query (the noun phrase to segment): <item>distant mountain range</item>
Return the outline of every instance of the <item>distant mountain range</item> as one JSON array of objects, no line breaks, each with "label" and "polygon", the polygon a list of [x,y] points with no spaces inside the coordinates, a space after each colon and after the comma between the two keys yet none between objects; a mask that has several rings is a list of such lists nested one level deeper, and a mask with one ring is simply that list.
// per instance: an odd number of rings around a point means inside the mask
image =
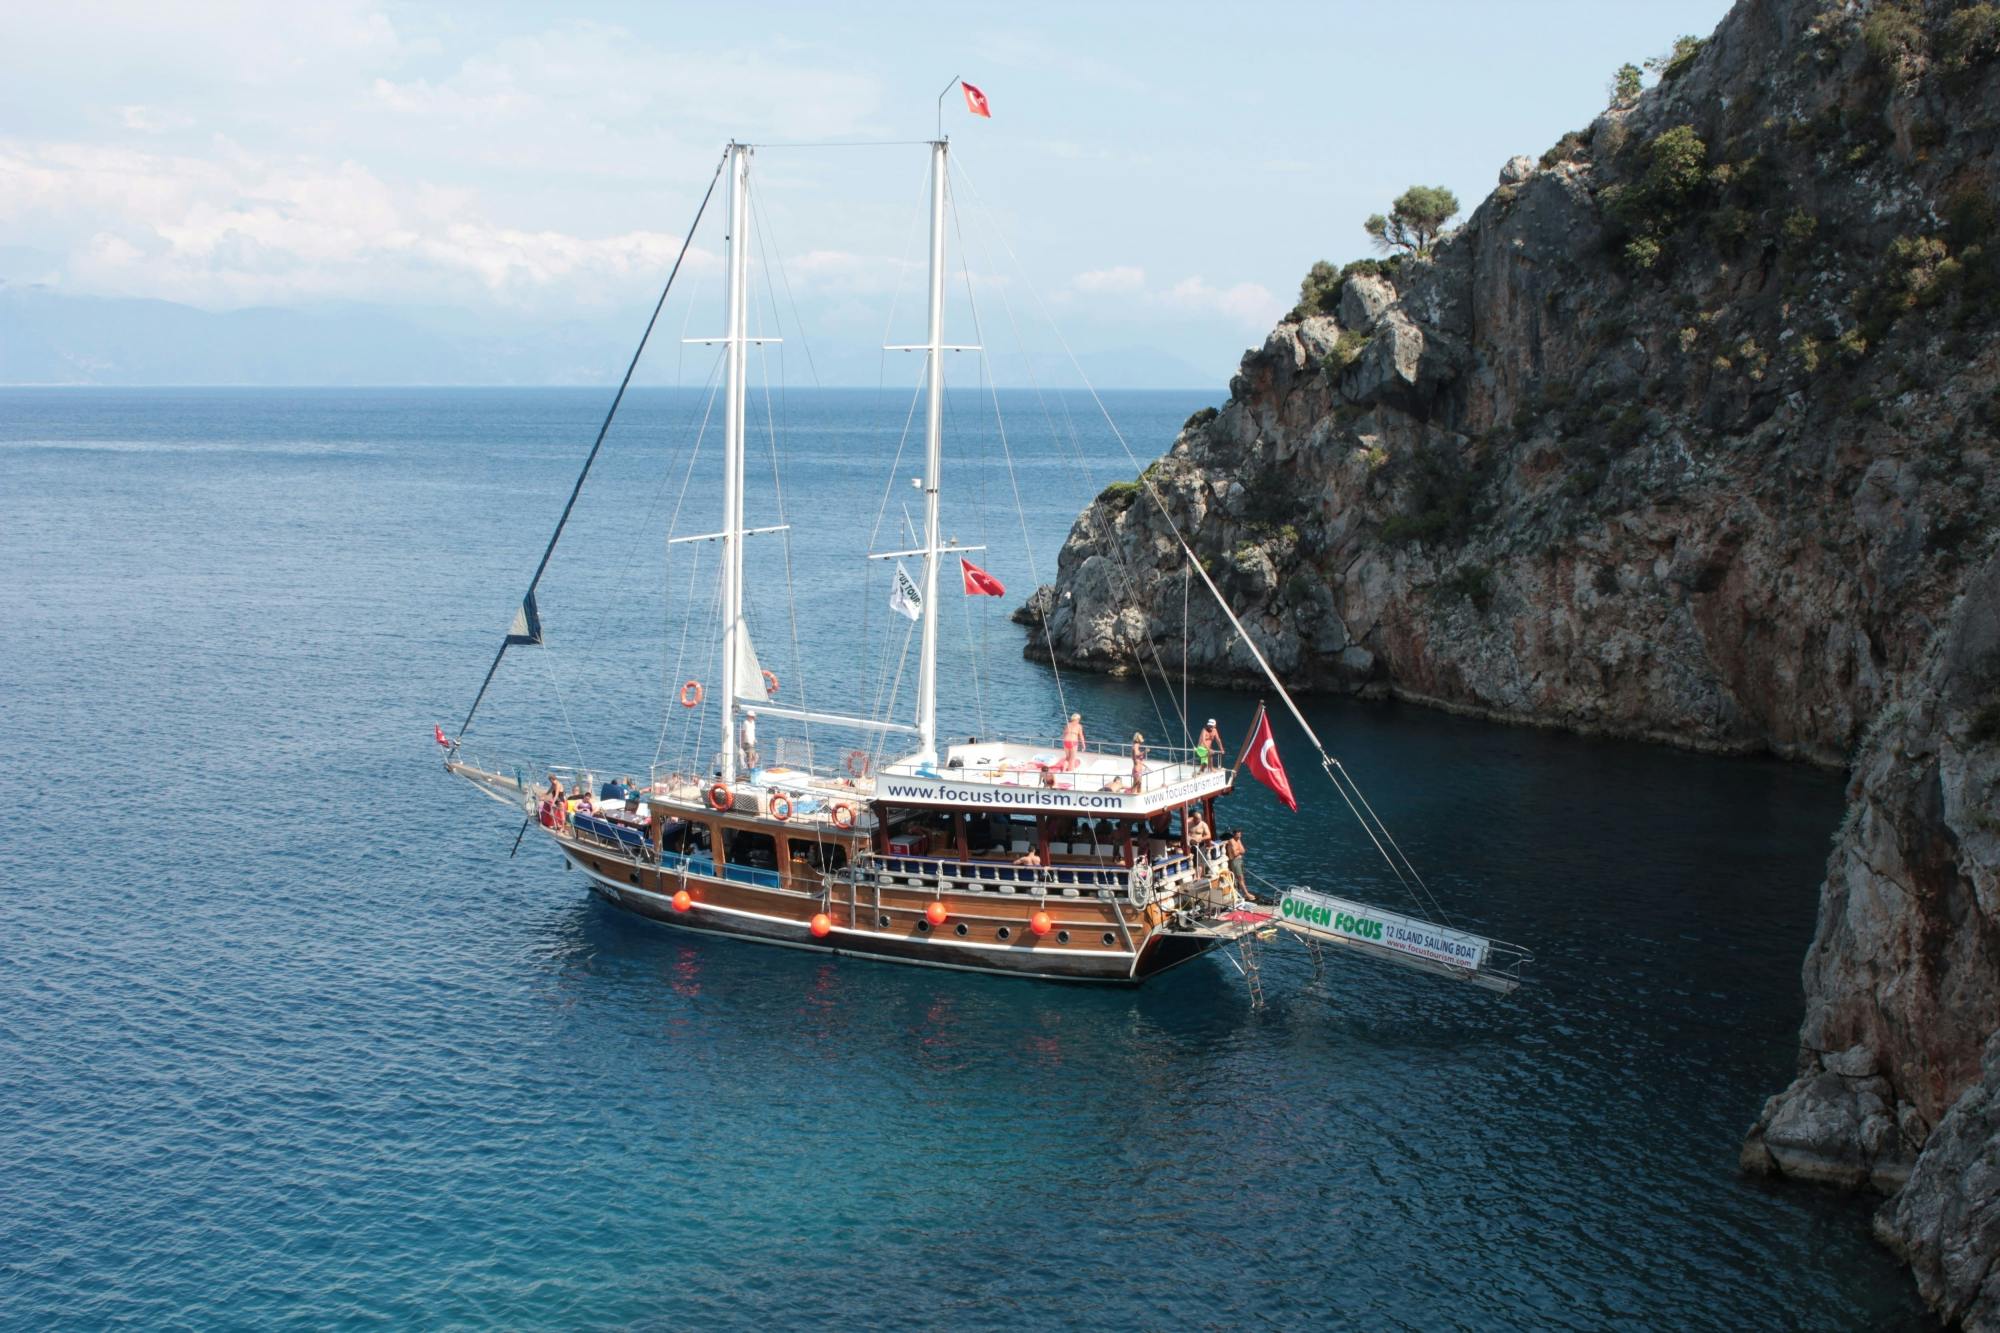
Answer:
[{"label": "distant mountain range", "polygon": [[[0,385],[151,385],[585,385],[616,382],[639,330],[630,317],[567,320],[492,319],[461,311],[426,311],[357,304],[208,311],[168,301],[74,296],[41,284],[0,282]],[[1156,348],[1126,347],[1078,355],[1085,373],[1100,388],[1222,387],[1221,369],[1207,372]],[[817,381],[827,385],[875,385],[881,380],[880,355],[815,346]],[[677,348],[663,342],[651,350],[638,378],[647,383],[673,382]],[[1074,371],[1047,367],[1052,383],[1075,384]],[[814,382],[803,363],[791,378],[796,385]],[[995,372],[1005,382],[1023,381],[1003,368]]]}]

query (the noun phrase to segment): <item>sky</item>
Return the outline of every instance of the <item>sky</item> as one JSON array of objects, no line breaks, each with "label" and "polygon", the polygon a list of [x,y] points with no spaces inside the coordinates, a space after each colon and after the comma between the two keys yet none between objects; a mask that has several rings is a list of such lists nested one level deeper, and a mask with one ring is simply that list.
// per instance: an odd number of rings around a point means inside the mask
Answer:
[{"label": "sky", "polygon": [[[1537,154],[1599,112],[1615,67],[1664,51],[1678,33],[1707,34],[1729,6],[1721,0],[1471,3],[849,5],[409,4],[346,0],[0,3],[0,278],[67,296],[159,298],[217,312],[262,306],[402,311],[440,332],[596,327],[636,337],[725,142],[922,140],[935,133],[938,91],[959,75],[986,91],[993,119],[973,119],[955,93],[943,103],[956,166],[953,264],[981,306],[983,338],[1044,316],[1079,355],[1119,366],[1149,360],[1171,382],[1221,383],[1292,302],[1308,265],[1370,254],[1361,222],[1411,183],[1448,185],[1471,211],[1511,154]],[[831,380],[872,377],[879,342],[920,336],[924,149],[906,146],[760,150],[753,169],[767,301],[796,320]],[[719,328],[719,211],[698,231],[673,339]],[[959,304],[950,336],[970,342],[971,310]]]}]

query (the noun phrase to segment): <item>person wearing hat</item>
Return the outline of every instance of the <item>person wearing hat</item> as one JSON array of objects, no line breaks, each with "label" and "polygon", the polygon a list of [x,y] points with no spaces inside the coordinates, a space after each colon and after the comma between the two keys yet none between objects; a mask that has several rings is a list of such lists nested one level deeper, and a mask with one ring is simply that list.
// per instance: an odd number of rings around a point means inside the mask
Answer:
[{"label": "person wearing hat", "polygon": [[1203,752],[1205,766],[1212,768],[1221,767],[1223,748],[1221,738],[1216,719],[1210,718],[1200,734],[1197,745],[1198,752]]},{"label": "person wearing hat", "polygon": [[756,713],[754,709],[746,709],[740,728],[739,759],[743,767],[748,771],[754,771],[759,767],[756,734]]}]

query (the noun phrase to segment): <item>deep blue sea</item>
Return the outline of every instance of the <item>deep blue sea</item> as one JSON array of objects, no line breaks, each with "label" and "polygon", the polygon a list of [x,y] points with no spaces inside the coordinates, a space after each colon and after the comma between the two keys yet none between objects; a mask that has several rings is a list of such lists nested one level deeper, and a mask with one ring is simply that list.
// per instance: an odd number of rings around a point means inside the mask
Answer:
[{"label": "deep blue sea", "polygon": [[[0,391],[0,727],[13,812],[0,829],[0,1322],[9,1327],[829,1327],[1898,1328],[1925,1322],[1908,1277],[1867,1237],[1868,1201],[1740,1179],[1735,1149],[1764,1098],[1789,1080],[1822,861],[1841,806],[1837,774],[1470,722],[1408,707],[1314,700],[1310,712],[1458,922],[1533,948],[1536,985],[1507,998],[1276,942],[1262,950],[1263,1008],[1220,955],[1125,992],[989,979],[682,936],[602,904],[508,814],[443,773],[430,728],[458,728],[605,410],[607,391]],[[712,545],[664,541],[717,526],[716,431],[698,392],[641,390],[621,416],[539,594],[550,645],[510,652],[466,742],[521,758],[628,772],[703,754],[714,723],[666,702],[682,678],[712,679]],[[762,659],[795,702],[909,713],[915,658],[886,606],[888,567],[920,500],[907,394],[828,390],[757,404],[750,521],[793,526],[752,543],[751,621]],[[1053,736],[1068,706],[1098,735],[1176,733],[1178,682],[1080,679],[1025,661],[1007,611],[1042,578],[1083,501],[1133,470],[1083,398],[1001,393],[1007,442],[974,395],[953,399],[946,524],[1011,586],[1004,602],[941,596],[947,731]],[[1304,804],[1295,816],[1252,787],[1230,805],[1260,873],[1407,907],[1285,721],[1277,732]],[[1141,460],[1162,451],[1201,394],[1115,393],[1105,400]],[[1188,707],[1240,735],[1255,696],[1194,689]]]}]

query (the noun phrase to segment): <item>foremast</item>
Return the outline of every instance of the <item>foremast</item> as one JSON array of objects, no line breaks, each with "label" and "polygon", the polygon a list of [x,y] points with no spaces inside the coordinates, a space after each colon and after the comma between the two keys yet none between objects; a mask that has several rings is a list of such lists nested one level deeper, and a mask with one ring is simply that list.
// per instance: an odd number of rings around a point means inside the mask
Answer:
[{"label": "foremast", "polygon": [[726,166],[729,184],[728,231],[726,249],[726,361],[721,600],[723,634],[720,697],[722,755],[721,772],[722,781],[733,784],[739,775],[735,732],[738,695],[739,656],[748,644],[742,617],[743,574],[744,448],[747,367],[746,326],[749,212],[747,195],[750,146],[733,141],[729,146]]},{"label": "foremast", "polygon": [[914,757],[919,763],[934,764],[937,760],[936,728],[937,608],[940,554],[940,487],[942,415],[942,377],[946,184],[948,142],[941,138],[931,143],[930,238],[927,342],[926,460],[924,482],[924,570],[920,661],[917,702],[918,751]]}]

